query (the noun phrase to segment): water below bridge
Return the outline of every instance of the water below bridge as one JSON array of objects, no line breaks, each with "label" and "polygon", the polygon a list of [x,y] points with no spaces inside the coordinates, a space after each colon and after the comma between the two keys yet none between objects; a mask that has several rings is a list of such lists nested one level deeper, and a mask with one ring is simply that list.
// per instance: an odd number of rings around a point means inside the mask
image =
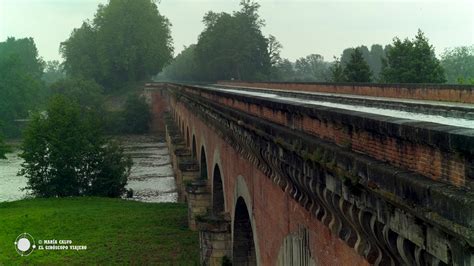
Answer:
[{"label": "water below bridge", "polygon": [[[120,138],[126,153],[131,155],[134,162],[128,182],[127,188],[133,189],[134,193],[133,200],[148,202],[177,202],[177,191],[169,154],[166,144],[162,139],[151,136],[128,136]],[[22,160],[18,155],[20,152],[17,148],[13,153],[7,154],[7,160],[0,160],[0,202],[19,200],[28,197],[28,191],[22,190],[27,184],[26,177],[16,175],[21,167]]]}]

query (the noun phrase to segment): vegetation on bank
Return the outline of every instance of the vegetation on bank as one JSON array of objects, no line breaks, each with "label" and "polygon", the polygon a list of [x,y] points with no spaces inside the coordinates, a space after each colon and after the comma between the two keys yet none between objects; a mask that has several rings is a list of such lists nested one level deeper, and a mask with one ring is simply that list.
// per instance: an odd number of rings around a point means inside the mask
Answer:
[{"label": "vegetation on bank", "polygon": [[[51,96],[61,94],[76,100],[82,105],[88,105],[94,108],[102,103],[106,95],[121,91],[121,96],[126,96],[135,91],[131,88],[136,84],[142,87],[143,82],[160,71],[165,64],[171,60],[173,51],[169,21],[159,13],[155,1],[144,0],[134,1],[112,1],[98,6],[94,19],[85,21],[81,27],[73,30],[69,38],[60,44],[60,51],[64,59],[62,63],[54,60],[46,62],[40,57],[33,38],[16,39],[11,37],[0,43],[0,133],[9,138],[17,138],[21,136],[21,130],[32,112],[44,110],[45,105]],[[105,128],[114,128],[114,133],[129,132],[122,123],[116,131],[117,121],[109,121],[113,126]]]},{"label": "vegetation on bank", "polygon": [[[81,265],[118,265],[199,265],[198,234],[188,229],[187,224],[187,209],[185,205],[173,203],[143,203],[119,199],[79,197],[80,198],[68,198],[34,199],[0,203],[0,264],[11,265],[29,264],[40,265],[64,265],[68,264]],[[38,246],[38,240],[52,239],[61,240],[72,240],[73,244],[86,245],[88,249],[79,251],[63,250],[50,251],[46,250],[34,250],[28,257],[22,257],[16,252],[13,244],[17,236],[25,232],[32,234]]]},{"label": "vegetation on bank", "polygon": [[130,156],[124,154],[123,150],[117,143],[112,141],[104,135],[102,119],[96,110],[84,107],[66,97],[58,95],[52,98],[49,102],[45,113],[36,113],[32,118],[25,132],[20,155],[24,160],[20,174],[27,178],[27,188],[31,190],[33,195],[44,197],[58,197],[87,195],[94,196],[118,197],[125,193],[125,187],[132,163]]}]

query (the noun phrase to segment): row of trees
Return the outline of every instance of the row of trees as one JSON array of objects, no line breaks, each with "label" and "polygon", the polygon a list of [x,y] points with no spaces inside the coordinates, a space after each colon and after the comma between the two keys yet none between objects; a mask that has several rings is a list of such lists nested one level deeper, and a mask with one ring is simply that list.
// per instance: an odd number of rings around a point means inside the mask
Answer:
[{"label": "row of trees", "polygon": [[413,40],[407,39],[402,41],[398,37],[394,38],[393,44],[387,46],[384,50],[380,50],[380,46],[374,46],[376,54],[385,54],[380,57],[381,67],[378,75],[373,71],[365,58],[371,59],[371,53],[368,53],[366,49],[360,48],[356,48],[350,51],[349,59],[344,59],[344,52],[349,51],[347,48],[343,53],[343,59],[337,60],[331,68],[331,81],[338,82],[367,82],[376,81],[386,83],[442,83],[446,82],[444,70],[440,61],[436,58],[433,46],[429,43],[423,32],[419,29],[418,33]]},{"label": "row of trees", "polygon": [[[312,54],[292,62],[287,59],[281,59],[279,53],[282,46],[273,36],[267,37],[266,51],[262,41],[260,46],[251,46],[259,42],[247,42],[245,47],[238,47],[238,41],[225,34],[236,33],[231,28],[226,20],[234,16],[225,13],[217,14],[210,12],[203,18],[207,28],[201,34],[198,44],[187,47],[158,75],[156,79],[167,80],[179,80],[184,81],[195,80],[212,81],[220,79],[235,79],[289,81],[345,82],[417,83],[474,83],[474,47],[461,47],[445,51],[440,60],[436,58],[434,48],[420,29],[414,39],[404,39],[394,38],[393,43],[384,47],[378,44],[371,45],[370,51],[366,46],[345,49],[339,58],[335,58],[334,62],[327,62],[320,54]],[[249,9],[247,1],[242,1],[242,10],[233,14],[246,14],[255,21],[253,28],[264,25],[257,15],[258,5],[253,5]],[[256,56],[255,65],[248,65],[244,59],[251,49],[262,52],[260,56]],[[224,33],[211,38],[215,27]],[[241,73],[241,69],[252,70],[252,73]],[[203,53],[201,47],[205,47],[207,53]],[[264,38],[260,33],[254,35]],[[259,61],[260,57],[267,60]],[[218,36],[224,36],[221,41]],[[246,27],[242,24],[240,28]],[[245,11],[250,9],[252,12]]]},{"label": "row of trees", "polygon": [[457,47],[453,49],[447,50],[441,55],[441,64],[445,71],[448,84],[449,83],[474,84],[474,45],[469,46],[465,46]]}]

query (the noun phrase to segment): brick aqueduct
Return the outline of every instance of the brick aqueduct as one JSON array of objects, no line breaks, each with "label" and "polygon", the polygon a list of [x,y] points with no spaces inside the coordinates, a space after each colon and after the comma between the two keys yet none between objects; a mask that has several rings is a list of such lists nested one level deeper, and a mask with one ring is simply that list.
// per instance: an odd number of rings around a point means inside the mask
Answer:
[{"label": "brick aqueduct", "polygon": [[[145,91],[151,102],[156,121],[166,129],[166,136],[176,177],[179,201],[188,203],[188,219],[190,228],[200,232],[201,262],[206,265],[221,265],[226,262],[241,265],[474,265],[474,130],[449,126],[344,110],[231,93],[191,84],[148,83]],[[380,85],[252,83],[231,83],[227,84],[248,88],[254,86],[270,88],[275,92],[286,87],[298,91],[312,91],[433,100],[447,99],[470,105],[474,103],[474,89],[470,87],[420,87],[396,85]]]}]

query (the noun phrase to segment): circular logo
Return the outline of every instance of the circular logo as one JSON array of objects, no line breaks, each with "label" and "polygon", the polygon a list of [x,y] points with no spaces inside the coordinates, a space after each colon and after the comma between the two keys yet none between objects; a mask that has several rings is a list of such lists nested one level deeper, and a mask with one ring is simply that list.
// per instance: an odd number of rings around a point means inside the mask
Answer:
[{"label": "circular logo", "polygon": [[34,239],[31,235],[27,233],[23,233],[18,236],[14,242],[15,248],[18,254],[22,256],[27,256],[31,254],[36,247],[34,240]]}]

